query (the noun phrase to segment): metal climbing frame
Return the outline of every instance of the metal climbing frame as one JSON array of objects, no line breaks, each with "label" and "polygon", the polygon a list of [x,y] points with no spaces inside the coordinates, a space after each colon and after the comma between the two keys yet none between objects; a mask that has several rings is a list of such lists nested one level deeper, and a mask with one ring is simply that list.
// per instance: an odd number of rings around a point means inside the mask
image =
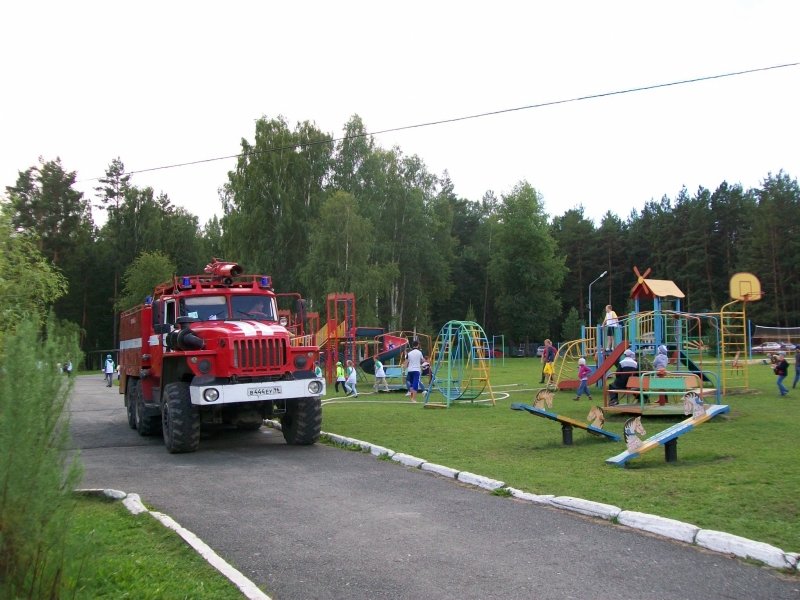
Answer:
[{"label": "metal climbing frame", "polygon": [[[477,323],[469,321],[450,321],[442,327],[438,335],[431,355],[433,363],[432,367],[433,383],[425,393],[425,404],[432,406],[444,406],[449,407],[451,403],[458,401],[475,401],[488,389],[490,401],[494,406],[495,400],[489,377],[491,354],[491,348],[485,333]],[[444,403],[432,403],[430,397],[433,391],[438,391],[445,399]]]}]

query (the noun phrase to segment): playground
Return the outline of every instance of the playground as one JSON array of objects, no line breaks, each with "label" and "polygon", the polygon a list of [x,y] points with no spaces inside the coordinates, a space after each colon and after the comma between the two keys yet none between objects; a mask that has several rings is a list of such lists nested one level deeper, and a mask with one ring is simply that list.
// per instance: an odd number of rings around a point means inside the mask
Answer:
[{"label": "playground", "polygon": [[[357,400],[334,394],[330,386],[325,401],[323,429],[393,447],[462,469],[495,476],[531,493],[569,495],[615,504],[639,503],[641,510],[770,543],[790,550],[800,548],[800,528],[795,517],[800,511],[796,490],[800,484],[800,466],[784,458],[794,453],[796,435],[790,421],[799,416],[798,403],[778,399],[771,368],[747,357],[746,308],[756,298],[750,281],[740,284],[749,289],[716,314],[691,315],[680,311],[681,291],[648,278],[649,272],[638,273],[632,293],[637,309],[623,318],[614,350],[604,357],[601,328],[584,328],[581,339],[560,345],[551,387],[538,385],[542,362],[537,358],[505,359],[497,356],[488,337],[476,323],[455,321],[444,325],[438,335],[423,342],[423,351],[434,368],[421,405],[411,405],[403,394],[373,392],[368,363],[376,357],[399,371],[397,385],[402,386],[402,351],[388,357],[388,344],[361,344],[367,357],[360,356],[364,382]],[[635,351],[640,367],[623,403],[609,404],[608,387],[615,361],[626,350]],[[593,370],[589,383],[593,399],[575,402],[577,358],[590,357]],[[665,373],[652,368],[652,359],[657,345],[669,346],[669,363]],[[626,425],[639,417],[636,449],[626,443]],[[732,517],[727,506],[736,506],[741,518]],[[394,342],[411,339],[406,331]],[[449,410],[420,410],[433,407]]]},{"label": "playground", "polygon": [[[796,453],[796,421],[800,416],[800,402],[778,398],[771,368],[762,365],[751,373],[751,392],[725,398],[731,412],[716,417],[680,438],[677,462],[667,463],[661,450],[649,451],[620,468],[604,462],[627,449],[624,441],[615,442],[575,428],[571,446],[564,445],[559,423],[510,408],[515,403],[530,405],[539,389],[540,361],[532,357],[494,364],[490,376],[497,403],[459,403],[446,410],[425,410],[399,394],[360,394],[356,400],[328,395],[323,408],[323,429],[395,449],[437,463],[496,478],[531,493],[566,495],[617,505],[763,541],[795,552],[800,546],[800,499],[795,491],[800,488],[800,464],[789,458]],[[592,405],[585,399],[575,403],[572,391],[555,392],[550,412],[584,422]],[[684,421],[688,415],[642,417],[648,437]],[[621,436],[628,415],[607,414],[602,428]]]}]

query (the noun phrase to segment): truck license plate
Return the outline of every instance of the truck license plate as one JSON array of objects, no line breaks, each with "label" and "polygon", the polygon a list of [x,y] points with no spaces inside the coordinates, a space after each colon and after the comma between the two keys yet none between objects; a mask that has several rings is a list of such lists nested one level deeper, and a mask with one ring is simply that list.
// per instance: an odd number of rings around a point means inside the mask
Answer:
[{"label": "truck license plate", "polygon": [[270,396],[277,395],[281,394],[282,390],[281,386],[264,386],[260,387],[252,387],[248,388],[247,393],[247,397],[258,398],[265,398]]}]

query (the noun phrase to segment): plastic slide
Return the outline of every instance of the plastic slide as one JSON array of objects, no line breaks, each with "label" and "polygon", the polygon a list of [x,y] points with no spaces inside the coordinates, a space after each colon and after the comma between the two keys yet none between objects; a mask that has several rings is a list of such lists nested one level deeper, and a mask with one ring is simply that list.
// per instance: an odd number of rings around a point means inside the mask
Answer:
[{"label": "plastic slide", "polygon": [[[615,347],[611,353],[605,359],[590,375],[588,379],[588,385],[593,385],[604,378],[608,372],[612,369],[623,354],[625,350],[629,347],[627,342],[623,341]],[[558,386],[560,390],[577,390],[580,382],[576,379],[558,381]]]},{"label": "plastic slide", "polygon": [[393,347],[382,351],[375,355],[367,358],[359,363],[360,368],[366,373],[374,375],[374,361],[376,357],[380,360],[385,363],[399,356],[406,349],[408,342],[405,338],[387,336],[384,340],[384,345],[393,344]]}]

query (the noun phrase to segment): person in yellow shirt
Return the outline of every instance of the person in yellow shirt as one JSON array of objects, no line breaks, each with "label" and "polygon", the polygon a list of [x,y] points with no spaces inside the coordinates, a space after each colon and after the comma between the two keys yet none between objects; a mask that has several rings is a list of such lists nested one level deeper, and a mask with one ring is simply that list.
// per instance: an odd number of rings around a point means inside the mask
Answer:
[{"label": "person in yellow shirt", "polygon": [[607,305],[605,309],[606,311],[602,326],[605,328],[606,335],[605,346],[606,351],[609,352],[614,349],[616,338],[616,333],[619,326],[619,319],[617,315],[613,310],[611,305]]},{"label": "person in yellow shirt", "polygon": [[342,391],[346,392],[345,382],[346,380],[344,367],[340,360],[336,365],[336,376],[335,389],[336,393],[339,393],[339,385],[342,384]]}]

